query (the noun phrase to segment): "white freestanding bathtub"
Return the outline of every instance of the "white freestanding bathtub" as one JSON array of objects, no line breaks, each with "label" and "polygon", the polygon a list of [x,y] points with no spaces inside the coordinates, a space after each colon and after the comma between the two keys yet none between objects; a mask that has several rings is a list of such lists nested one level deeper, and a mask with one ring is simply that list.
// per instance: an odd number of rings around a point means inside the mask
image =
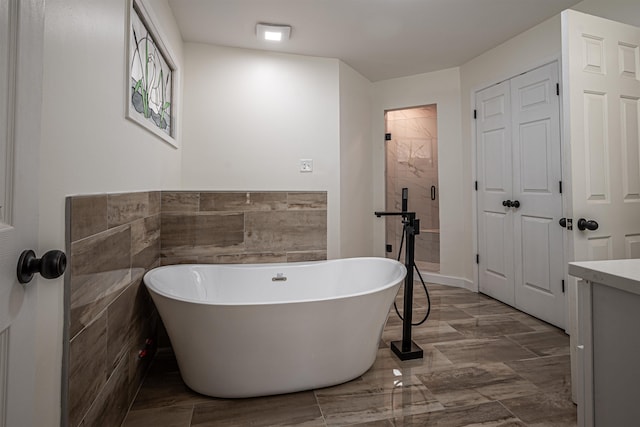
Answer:
[{"label": "white freestanding bathtub", "polygon": [[246,397],[285,393],[318,388],[342,383],[358,377],[369,369],[375,360],[380,338],[390,307],[406,274],[404,265],[386,258],[352,258],[306,263],[234,265],[179,265],[160,267],[147,272],[144,279],[169,335],[183,380],[193,390],[206,395],[225,398]]}]

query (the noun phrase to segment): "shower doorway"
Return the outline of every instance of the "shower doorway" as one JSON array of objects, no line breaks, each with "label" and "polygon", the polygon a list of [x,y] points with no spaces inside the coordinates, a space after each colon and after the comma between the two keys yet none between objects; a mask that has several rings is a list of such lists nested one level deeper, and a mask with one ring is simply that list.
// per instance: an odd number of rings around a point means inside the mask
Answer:
[{"label": "shower doorway", "polygon": [[[402,207],[402,188],[408,188],[408,210],[416,213],[420,223],[420,234],[416,235],[415,258],[416,265],[421,272],[440,272],[439,187],[438,180],[437,107],[433,104],[424,106],[395,110],[385,111],[386,193],[386,211],[400,211]],[[399,217],[386,217],[386,232],[387,258],[397,258],[403,232],[403,226]],[[404,246],[401,260],[404,260]]]}]

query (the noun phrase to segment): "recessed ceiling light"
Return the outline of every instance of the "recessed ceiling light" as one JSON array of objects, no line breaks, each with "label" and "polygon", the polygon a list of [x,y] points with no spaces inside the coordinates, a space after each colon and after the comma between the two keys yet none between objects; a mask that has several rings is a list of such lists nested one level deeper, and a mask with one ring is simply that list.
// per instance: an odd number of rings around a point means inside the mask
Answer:
[{"label": "recessed ceiling light", "polygon": [[259,40],[271,41],[278,42],[290,39],[291,26],[287,25],[267,24],[261,23],[256,24],[256,34]]},{"label": "recessed ceiling light", "polygon": [[271,31],[265,31],[264,34],[264,38],[265,40],[274,41],[281,41],[283,36],[281,32]]}]

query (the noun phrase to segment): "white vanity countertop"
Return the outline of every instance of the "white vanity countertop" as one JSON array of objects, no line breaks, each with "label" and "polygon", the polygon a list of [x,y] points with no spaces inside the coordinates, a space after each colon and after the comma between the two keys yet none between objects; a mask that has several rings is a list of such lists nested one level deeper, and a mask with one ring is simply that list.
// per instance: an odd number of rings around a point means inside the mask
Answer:
[{"label": "white vanity countertop", "polygon": [[570,262],[568,271],[570,275],[581,278],[590,282],[603,284],[618,289],[640,295],[640,259],[624,259],[620,260],[589,261],[579,262]]}]

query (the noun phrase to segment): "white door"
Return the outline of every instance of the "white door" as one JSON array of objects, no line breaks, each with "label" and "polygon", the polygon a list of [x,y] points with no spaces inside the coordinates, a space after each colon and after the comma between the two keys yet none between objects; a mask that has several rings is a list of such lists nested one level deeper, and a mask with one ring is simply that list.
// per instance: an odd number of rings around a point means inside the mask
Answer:
[{"label": "white door", "polygon": [[[569,49],[563,49],[564,74],[563,78],[568,94],[565,109],[567,139],[571,148],[571,175],[573,231],[571,235],[574,261],[631,258],[640,258],[640,52],[640,28],[576,12],[571,11],[562,15],[567,31],[563,34]],[[599,227],[595,230],[578,230],[579,218],[596,221]]]},{"label": "white door", "polygon": [[[564,135],[567,143],[571,185],[566,215],[573,219],[573,231],[567,232],[568,250],[567,261],[603,260],[607,259],[640,258],[640,29],[635,27],[569,10],[562,13],[563,95]],[[569,278],[570,290],[569,294],[572,371],[573,398],[579,400],[578,417],[580,425],[593,425],[593,379],[591,375],[587,341],[579,340],[577,330],[577,302],[578,295],[575,278]],[[597,230],[579,229],[579,219],[596,222],[588,223],[593,229],[597,222]]]},{"label": "white door", "polygon": [[513,162],[514,179],[513,196],[520,206],[512,210],[514,218],[515,307],[559,327],[564,327],[566,322],[565,309],[565,298],[562,283],[564,276],[563,249],[563,229],[558,222],[562,216],[562,196],[560,191],[561,171],[560,121],[559,98],[556,87],[559,79],[558,63],[554,62],[511,79]]},{"label": "white door", "polygon": [[565,327],[565,301],[562,287],[563,273],[563,254],[562,229],[558,222],[562,215],[561,180],[560,115],[556,86],[558,82],[558,65],[554,62],[476,93],[476,114],[478,197],[479,288],[484,293],[557,326]]},{"label": "white door", "polygon": [[40,122],[42,67],[42,46],[44,2],[40,0],[3,0],[0,4],[0,355],[0,426],[33,426],[35,379],[35,331],[37,278],[25,286],[18,282],[16,272],[17,263],[20,253],[25,249],[37,249],[38,175],[38,151],[40,135]]},{"label": "white door", "polygon": [[513,306],[515,302],[513,252],[513,217],[510,207],[505,206],[504,202],[512,200],[513,188],[511,126],[511,102],[509,81],[505,81],[482,91],[476,94],[476,114],[478,198],[479,285],[480,291]]}]

